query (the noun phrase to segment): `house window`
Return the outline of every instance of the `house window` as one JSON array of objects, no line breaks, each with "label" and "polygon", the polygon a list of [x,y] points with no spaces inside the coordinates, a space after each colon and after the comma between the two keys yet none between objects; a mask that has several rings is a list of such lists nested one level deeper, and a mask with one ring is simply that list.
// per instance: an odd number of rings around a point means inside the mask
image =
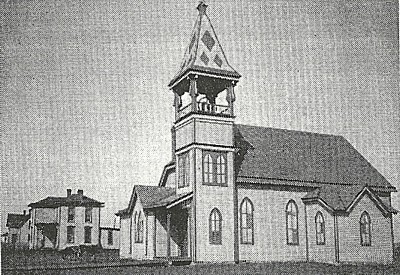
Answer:
[{"label": "house window", "polygon": [[316,236],[316,244],[319,245],[324,245],[325,243],[325,225],[324,218],[321,212],[318,211],[315,217]]},{"label": "house window", "polygon": [[87,243],[91,243],[92,227],[88,226],[85,226],[84,229],[84,242]]},{"label": "house window", "polygon": [[189,186],[189,181],[190,179],[189,174],[190,170],[189,155],[188,153],[185,154],[179,157],[178,166],[179,172],[178,187],[180,188],[182,187]]},{"label": "house window", "polygon": [[216,208],[215,208],[211,211],[209,221],[209,234],[210,244],[222,244],[222,217],[220,211]]},{"label": "house window", "polygon": [[244,244],[254,244],[254,234],[253,213],[253,205],[251,201],[247,198],[244,198],[241,204],[240,211],[241,233],[240,231],[241,237],[241,243]]},{"label": "house window", "polygon": [[75,218],[75,207],[69,206],[68,209],[68,222],[74,222]]},{"label": "house window", "polygon": [[142,214],[140,211],[138,215],[135,215],[136,227],[135,242],[138,243],[142,243],[143,241],[143,219]]},{"label": "house window", "polygon": [[226,153],[217,152],[205,151],[203,159],[203,183],[207,185],[214,185],[225,186],[227,183],[227,176]]},{"label": "house window", "polygon": [[67,243],[74,243],[75,231],[75,227],[73,226],[67,226]]},{"label": "house window", "polygon": [[369,215],[367,212],[363,212],[361,215],[360,220],[360,229],[361,245],[364,246],[370,246],[371,244],[371,220]]},{"label": "house window", "polygon": [[86,207],[85,210],[85,222],[90,223],[92,222],[92,207]]},{"label": "house window", "polygon": [[287,240],[287,244],[290,245],[298,245],[299,243],[298,228],[298,209],[296,203],[292,200],[290,200],[287,205],[286,208],[286,214]]},{"label": "house window", "polygon": [[113,245],[113,231],[112,230],[108,230],[108,245]]}]

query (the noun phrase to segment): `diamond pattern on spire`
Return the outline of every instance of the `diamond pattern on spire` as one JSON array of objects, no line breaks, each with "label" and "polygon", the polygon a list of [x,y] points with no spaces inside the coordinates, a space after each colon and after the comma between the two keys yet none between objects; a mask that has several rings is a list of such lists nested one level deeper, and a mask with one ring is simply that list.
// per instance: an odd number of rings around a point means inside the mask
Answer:
[{"label": "diamond pattern on spire", "polygon": [[201,56],[200,57],[200,58],[206,66],[207,64],[208,66],[209,59],[207,55],[203,52]]},{"label": "diamond pattern on spire", "polygon": [[206,30],[201,40],[205,44],[209,51],[211,51],[215,44],[215,41],[211,35],[208,30]]},{"label": "diamond pattern on spire", "polygon": [[223,62],[219,56],[217,55],[219,54],[217,54],[214,59],[214,62],[220,67],[221,67]]}]

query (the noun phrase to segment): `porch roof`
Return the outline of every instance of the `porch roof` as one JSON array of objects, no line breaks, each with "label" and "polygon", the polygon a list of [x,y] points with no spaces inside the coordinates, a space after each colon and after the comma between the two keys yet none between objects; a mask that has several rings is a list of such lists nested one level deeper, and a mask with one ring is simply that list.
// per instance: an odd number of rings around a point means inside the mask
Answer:
[{"label": "porch roof", "polygon": [[175,188],[162,187],[158,186],[154,186],[136,185],[134,188],[131,199],[127,208],[121,210],[116,213],[117,216],[124,216],[130,214],[132,211],[136,202],[136,197],[139,198],[143,208],[146,209],[150,209],[162,207],[167,207],[172,204],[177,202],[182,199],[190,199],[192,192],[186,192],[181,194],[177,194]]}]

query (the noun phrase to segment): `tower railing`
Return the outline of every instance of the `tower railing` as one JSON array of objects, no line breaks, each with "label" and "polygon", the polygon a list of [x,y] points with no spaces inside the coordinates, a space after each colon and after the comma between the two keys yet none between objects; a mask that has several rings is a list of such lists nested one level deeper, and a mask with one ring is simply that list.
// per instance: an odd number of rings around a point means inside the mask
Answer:
[{"label": "tower railing", "polygon": [[207,102],[196,102],[197,106],[196,105],[195,111],[192,107],[192,103],[190,103],[183,107],[179,109],[178,114],[178,119],[180,119],[186,116],[191,113],[206,114],[208,114],[220,116],[231,116],[232,112],[230,106],[227,105],[211,104]]}]

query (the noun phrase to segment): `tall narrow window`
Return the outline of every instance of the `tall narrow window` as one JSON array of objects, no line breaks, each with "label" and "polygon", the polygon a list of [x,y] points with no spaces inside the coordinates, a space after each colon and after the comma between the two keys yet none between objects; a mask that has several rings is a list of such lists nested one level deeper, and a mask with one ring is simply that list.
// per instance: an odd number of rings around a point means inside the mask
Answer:
[{"label": "tall narrow window", "polygon": [[67,226],[67,243],[74,243],[75,236],[74,232],[75,234],[75,227],[73,226]]},{"label": "tall narrow window", "polygon": [[226,162],[225,157],[221,154],[217,156],[216,169],[217,169],[216,173],[217,179],[217,183],[218,185],[222,185],[226,184]]},{"label": "tall narrow window", "polygon": [[138,213],[136,212],[135,211],[133,223],[134,240],[136,243],[138,238],[137,235],[138,237],[138,229],[139,231],[138,224]]},{"label": "tall narrow window", "polygon": [[85,210],[85,222],[90,223],[92,222],[92,207],[86,207]]},{"label": "tall narrow window", "polygon": [[179,175],[178,182],[178,186],[179,188],[184,186],[185,175],[184,172],[184,161],[183,157],[179,157],[178,162],[178,171]]},{"label": "tall narrow window", "polygon": [[75,208],[76,207],[70,206],[68,208],[68,222],[74,222],[75,218]]},{"label": "tall narrow window", "polygon": [[189,186],[189,179],[190,167],[189,158],[189,154],[186,154],[185,158],[184,169],[184,186]]},{"label": "tall narrow window", "polygon": [[364,246],[370,246],[371,244],[371,220],[369,215],[367,212],[363,212],[361,215],[360,220],[360,229],[361,245]]},{"label": "tall narrow window", "polygon": [[321,212],[318,211],[315,217],[316,238],[316,244],[319,245],[324,245],[325,243],[325,223],[324,218]]},{"label": "tall narrow window", "polygon": [[203,168],[204,173],[203,177],[204,183],[209,184],[213,183],[213,163],[212,158],[210,154],[207,154],[204,156],[203,165],[204,163]]},{"label": "tall narrow window", "polygon": [[113,245],[113,232],[110,228],[108,231],[108,245]]},{"label": "tall narrow window", "polygon": [[240,231],[241,237],[241,243],[244,244],[254,244],[254,233],[253,212],[253,205],[251,201],[247,198],[244,198],[241,204],[240,211],[241,233]]},{"label": "tall narrow window", "polygon": [[222,244],[222,217],[220,211],[216,208],[215,208],[211,211],[210,215],[209,224],[209,238],[210,244]]},{"label": "tall narrow window", "polygon": [[286,217],[287,237],[287,244],[292,245],[298,245],[299,243],[298,228],[298,209],[296,203],[292,200],[290,200],[287,205],[286,208]]},{"label": "tall narrow window", "polygon": [[189,158],[189,154],[187,153],[179,157],[178,164],[178,171],[179,175],[178,182],[178,188],[189,186],[189,171],[190,167]]},{"label": "tall narrow window", "polygon": [[138,243],[142,243],[143,241],[143,219],[142,214],[140,211],[136,219],[136,235],[135,242]]},{"label": "tall narrow window", "polygon": [[84,242],[87,243],[91,243],[92,231],[92,227],[89,226],[85,226],[84,229]]}]

